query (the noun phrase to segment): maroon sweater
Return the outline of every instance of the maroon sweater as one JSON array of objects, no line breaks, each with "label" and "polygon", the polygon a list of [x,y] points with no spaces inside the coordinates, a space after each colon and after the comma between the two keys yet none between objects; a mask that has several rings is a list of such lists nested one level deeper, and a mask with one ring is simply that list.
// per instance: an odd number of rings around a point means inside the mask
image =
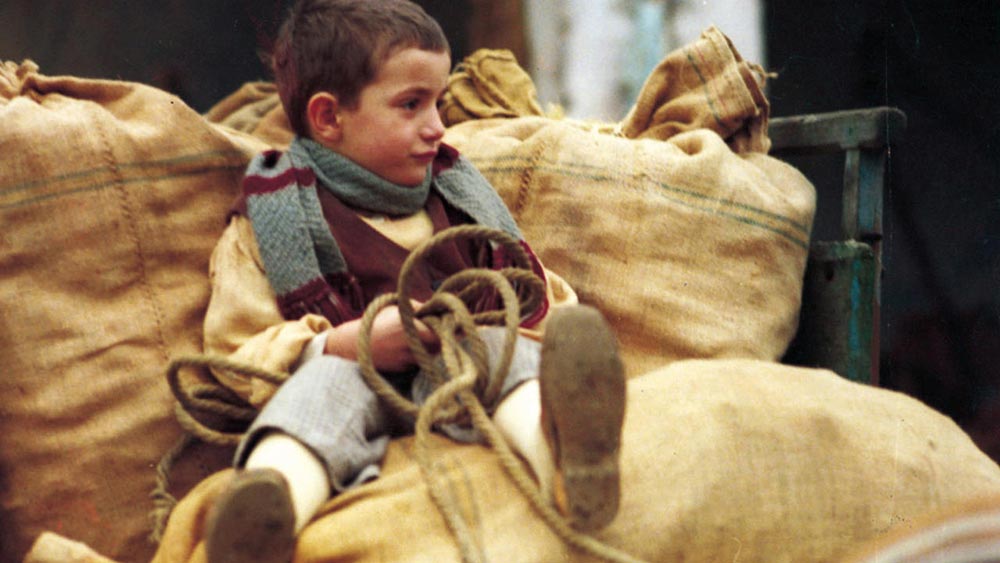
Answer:
[{"label": "maroon sweater", "polygon": [[[286,319],[293,320],[310,313],[322,314],[335,325],[360,317],[368,305],[378,296],[397,291],[398,276],[410,252],[384,236],[326,190],[318,189],[318,194],[323,214],[347,264],[348,273],[329,277],[327,281],[337,295],[332,299],[316,300],[313,294],[326,288],[306,286],[279,299],[279,308]],[[489,244],[483,241],[454,240],[436,249],[413,273],[409,296],[420,301],[428,300],[439,284],[452,274],[468,268],[496,268],[510,265],[502,256],[495,256]],[[432,191],[425,206],[436,233],[452,226],[474,223],[467,215],[451,206]],[[548,304],[544,302],[537,312],[521,324],[526,327],[534,326],[546,314]],[[500,306],[496,295],[486,297],[477,303],[477,310],[488,310]],[[544,279],[544,271],[534,254],[526,245],[535,273]],[[242,196],[231,213],[246,215],[246,201]]]}]

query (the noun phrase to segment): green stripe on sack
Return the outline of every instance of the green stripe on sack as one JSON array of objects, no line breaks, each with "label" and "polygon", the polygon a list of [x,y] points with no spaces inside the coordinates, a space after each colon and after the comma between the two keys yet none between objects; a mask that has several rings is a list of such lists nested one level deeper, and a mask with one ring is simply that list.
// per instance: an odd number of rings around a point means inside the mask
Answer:
[{"label": "green stripe on sack", "polygon": [[713,117],[719,126],[728,133],[732,133],[732,127],[724,123],[716,107],[712,93],[709,91],[708,82],[694,58],[691,54],[689,49],[685,49],[683,52],[698,77],[704,91],[705,102],[708,106]]},{"label": "green stripe on sack", "polygon": [[[803,248],[808,249],[809,228],[805,225],[785,216],[746,204],[731,201],[714,197],[688,189],[679,188],[657,180],[649,179],[640,180],[624,175],[618,177],[597,173],[608,169],[597,166],[582,164],[569,165],[552,162],[532,162],[533,169],[543,172],[558,175],[573,179],[601,182],[612,182],[634,188],[646,182],[651,182],[662,190],[661,196],[680,205],[710,213],[774,232]],[[521,174],[529,163],[529,158],[513,156],[494,159],[472,159],[483,174]],[[783,229],[766,223],[768,219],[789,226],[791,230]],[[670,193],[697,199],[698,203],[671,196]],[[485,162],[488,160],[494,163],[500,162],[509,163],[509,166],[499,166]],[[581,171],[592,168],[593,172]],[[719,209],[720,206],[731,210]],[[760,216],[755,219],[752,215]]]},{"label": "green stripe on sack", "polygon": [[[245,163],[249,160],[243,153],[233,150],[217,150],[163,159],[118,163],[118,168],[122,170],[150,168],[183,164],[201,161],[217,157],[236,157]],[[18,183],[7,186],[0,186],[0,195],[33,189],[39,186],[45,186],[59,182],[84,178],[98,175],[108,170],[108,165],[104,165],[75,172],[45,177],[41,179]]]},{"label": "green stripe on sack", "polygon": [[42,202],[83,193],[99,191],[117,185],[123,185],[152,182],[199,175],[221,171],[243,171],[246,166],[214,166],[195,169],[169,174],[138,176],[93,184],[49,194],[26,198],[12,203],[0,204],[0,210],[25,207]]},{"label": "green stripe on sack", "polygon": [[[40,202],[87,192],[98,191],[117,184],[131,184],[187,177],[219,171],[242,171],[246,165],[246,156],[238,151],[221,150],[157,160],[137,161],[117,164],[118,171],[129,176],[65,188],[49,193],[30,195],[44,188],[52,189],[56,184],[76,182],[108,175],[110,170],[108,166],[93,167],[88,169],[0,187],[0,198],[13,200],[14,195],[23,192],[23,198],[0,204],[0,210],[27,206]],[[141,173],[146,170],[195,164],[187,169],[169,171],[161,174]],[[234,157],[238,158],[238,162],[217,162],[218,157],[230,158]],[[137,175],[130,175],[135,172],[141,172]]]}]

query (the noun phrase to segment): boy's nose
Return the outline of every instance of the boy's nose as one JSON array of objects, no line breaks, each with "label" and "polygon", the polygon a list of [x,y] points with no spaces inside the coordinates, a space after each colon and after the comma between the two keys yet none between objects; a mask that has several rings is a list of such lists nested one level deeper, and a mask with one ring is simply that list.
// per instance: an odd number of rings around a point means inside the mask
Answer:
[{"label": "boy's nose", "polygon": [[445,128],[439,112],[435,109],[429,112],[429,115],[422,132],[425,138],[431,140],[436,140],[444,136]]}]

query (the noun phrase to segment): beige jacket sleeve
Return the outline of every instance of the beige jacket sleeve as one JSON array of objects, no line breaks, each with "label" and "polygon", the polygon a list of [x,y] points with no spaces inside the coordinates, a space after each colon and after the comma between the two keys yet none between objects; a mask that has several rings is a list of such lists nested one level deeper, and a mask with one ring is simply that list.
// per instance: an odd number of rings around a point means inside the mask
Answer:
[{"label": "beige jacket sleeve", "polygon": [[[214,249],[209,268],[211,295],[204,323],[204,349],[207,354],[220,355],[235,361],[272,371],[289,373],[294,370],[304,350],[315,336],[331,328],[331,323],[322,316],[310,314],[296,321],[285,321],[278,308],[276,297],[264,272],[251,223],[246,217],[236,216],[229,224]],[[275,391],[274,385],[219,370],[214,373],[220,381],[255,406],[261,406]]]}]

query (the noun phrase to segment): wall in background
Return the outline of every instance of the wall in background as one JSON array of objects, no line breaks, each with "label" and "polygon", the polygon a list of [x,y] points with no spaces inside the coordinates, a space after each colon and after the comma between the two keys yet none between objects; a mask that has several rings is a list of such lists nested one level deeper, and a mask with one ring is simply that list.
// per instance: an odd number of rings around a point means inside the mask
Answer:
[{"label": "wall in background", "polygon": [[[922,399],[959,422],[994,459],[1000,459],[1000,189],[1000,12],[997,2],[952,2],[945,0],[850,0],[805,3],[782,0],[769,0],[766,5],[768,67],[779,76],[770,82],[768,93],[775,116],[883,105],[897,106],[906,112],[909,126],[892,151],[890,181],[885,210],[885,267],[883,297],[882,383]],[[822,194],[829,194],[840,177],[839,163],[803,162]],[[840,208],[835,200],[821,196],[820,236],[831,229]]]},{"label": "wall in background", "polygon": [[[32,58],[44,74],[61,74],[135,81],[157,86],[180,95],[190,106],[202,112],[247,81],[269,79],[267,68],[260,62],[259,53],[267,49],[290,4],[290,0],[4,0],[0,5],[0,60],[20,61]],[[470,2],[461,0],[421,0],[421,4],[440,21],[458,58],[466,53],[467,22],[470,17]]]},{"label": "wall in background", "polygon": [[559,104],[570,117],[618,121],[628,112],[649,73],[666,54],[693,41],[710,25],[715,25],[732,39],[743,58],[764,64],[763,9],[758,0],[550,0],[545,2],[525,2],[525,12],[530,58],[525,66],[533,76],[542,104]]}]

